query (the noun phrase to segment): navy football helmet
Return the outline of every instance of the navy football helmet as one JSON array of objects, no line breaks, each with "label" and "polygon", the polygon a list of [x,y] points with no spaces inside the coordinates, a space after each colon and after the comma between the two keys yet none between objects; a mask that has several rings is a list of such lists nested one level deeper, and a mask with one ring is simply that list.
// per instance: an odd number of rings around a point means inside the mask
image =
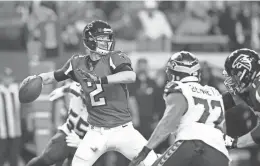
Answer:
[{"label": "navy football helmet", "polygon": [[238,93],[242,93],[246,91],[248,87],[252,84],[254,80],[257,76],[259,72],[259,66],[260,59],[258,53],[253,50],[242,48],[244,49],[240,49],[236,50],[229,55],[226,59],[224,66],[225,70],[224,69],[223,73],[226,78],[224,82],[225,85],[230,92],[234,94]]},{"label": "navy football helmet", "polygon": [[92,21],[91,23],[87,24],[83,31],[83,43],[85,47],[92,51],[102,55],[105,55],[114,50],[115,42],[113,30],[109,24],[105,22],[100,20],[95,20],[97,21]]},{"label": "navy football helmet", "polygon": [[196,81],[196,82],[200,81],[201,77],[201,68],[198,59],[192,53],[185,51],[180,51],[182,52],[178,52],[172,55],[168,61],[166,68],[166,72],[168,80],[169,81],[176,81],[187,82]]}]

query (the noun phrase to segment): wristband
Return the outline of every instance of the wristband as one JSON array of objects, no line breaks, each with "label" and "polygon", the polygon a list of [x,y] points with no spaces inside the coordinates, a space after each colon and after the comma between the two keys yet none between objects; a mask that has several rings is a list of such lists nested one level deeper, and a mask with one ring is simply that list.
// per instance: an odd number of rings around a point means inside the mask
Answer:
[{"label": "wristband", "polygon": [[100,78],[100,83],[103,84],[108,84],[108,80],[106,76]]},{"label": "wristband", "polygon": [[146,157],[148,155],[151,150],[151,149],[146,146],[145,145],[140,153],[143,153]]},{"label": "wristband", "polygon": [[234,140],[232,144],[232,148],[237,148],[237,146],[238,138],[234,138]]},{"label": "wristband", "polygon": [[63,92],[67,93],[70,92],[71,89],[68,87],[66,88],[65,89],[64,87]]}]

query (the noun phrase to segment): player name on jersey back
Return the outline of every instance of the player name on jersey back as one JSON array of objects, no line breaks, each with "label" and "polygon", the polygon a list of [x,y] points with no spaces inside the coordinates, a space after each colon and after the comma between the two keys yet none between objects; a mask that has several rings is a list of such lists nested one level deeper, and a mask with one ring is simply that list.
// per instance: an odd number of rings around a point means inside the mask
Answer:
[{"label": "player name on jersey back", "polygon": [[167,92],[173,92],[171,93],[177,92],[182,93],[186,99],[188,104],[186,113],[182,116],[179,127],[178,127],[176,135],[176,140],[201,140],[211,146],[220,151],[228,157],[228,152],[225,146],[223,139],[223,133],[218,129],[214,127],[218,126],[224,119],[224,107],[222,97],[218,91],[214,88],[209,86],[203,86],[198,83],[194,82],[186,83],[176,82],[172,85],[165,88],[168,88]]},{"label": "player name on jersey back", "polygon": [[191,84],[191,88],[192,92],[197,93],[199,95],[204,95],[213,96],[212,91],[213,90],[207,89],[203,88],[205,87],[201,88],[196,86],[192,86]]}]

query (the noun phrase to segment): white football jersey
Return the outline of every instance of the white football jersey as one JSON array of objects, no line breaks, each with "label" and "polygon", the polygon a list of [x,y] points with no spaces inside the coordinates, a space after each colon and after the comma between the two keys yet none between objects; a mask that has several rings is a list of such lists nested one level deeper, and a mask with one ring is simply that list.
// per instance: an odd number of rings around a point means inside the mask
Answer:
[{"label": "white football jersey", "polygon": [[225,146],[225,144],[222,131],[216,127],[224,120],[224,107],[222,97],[220,93],[215,88],[208,86],[202,86],[201,84],[194,82],[185,83],[177,82],[169,82],[165,89],[165,94],[173,93],[177,91],[182,93],[185,97],[188,104],[188,108],[186,112],[182,117],[176,133],[176,141],[181,140],[200,140],[204,142],[225,154],[228,158],[228,152]]},{"label": "white football jersey", "polygon": [[87,121],[88,115],[87,109],[80,94],[82,93],[81,91],[81,87],[79,83],[73,82],[70,86],[70,91],[69,95],[70,95],[69,114],[67,120],[63,125],[59,127],[59,130],[61,130],[65,132],[67,134],[71,131],[69,130],[74,130],[76,134],[83,138],[87,131],[88,125]]}]

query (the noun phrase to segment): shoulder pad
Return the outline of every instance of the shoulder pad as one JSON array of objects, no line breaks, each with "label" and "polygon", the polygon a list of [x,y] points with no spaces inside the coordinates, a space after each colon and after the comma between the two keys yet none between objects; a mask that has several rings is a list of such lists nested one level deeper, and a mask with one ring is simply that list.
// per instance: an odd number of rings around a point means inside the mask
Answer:
[{"label": "shoulder pad", "polygon": [[121,51],[116,51],[112,52],[109,56],[109,60],[110,66],[114,69],[120,65],[123,64],[130,64],[131,66],[131,61],[127,55],[127,54]]},{"label": "shoulder pad", "polygon": [[182,93],[182,90],[180,86],[181,83],[177,82],[168,82],[165,87],[164,92],[166,96],[171,93]]},{"label": "shoulder pad", "polygon": [[115,51],[111,53],[110,56],[111,57],[113,58],[118,57],[125,59],[129,59],[128,55],[127,54],[127,53],[120,51]]},{"label": "shoulder pad", "polygon": [[86,56],[84,55],[76,54],[77,55],[73,55],[71,58],[71,63],[74,70],[74,66],[78,66],[76,65]]}]

